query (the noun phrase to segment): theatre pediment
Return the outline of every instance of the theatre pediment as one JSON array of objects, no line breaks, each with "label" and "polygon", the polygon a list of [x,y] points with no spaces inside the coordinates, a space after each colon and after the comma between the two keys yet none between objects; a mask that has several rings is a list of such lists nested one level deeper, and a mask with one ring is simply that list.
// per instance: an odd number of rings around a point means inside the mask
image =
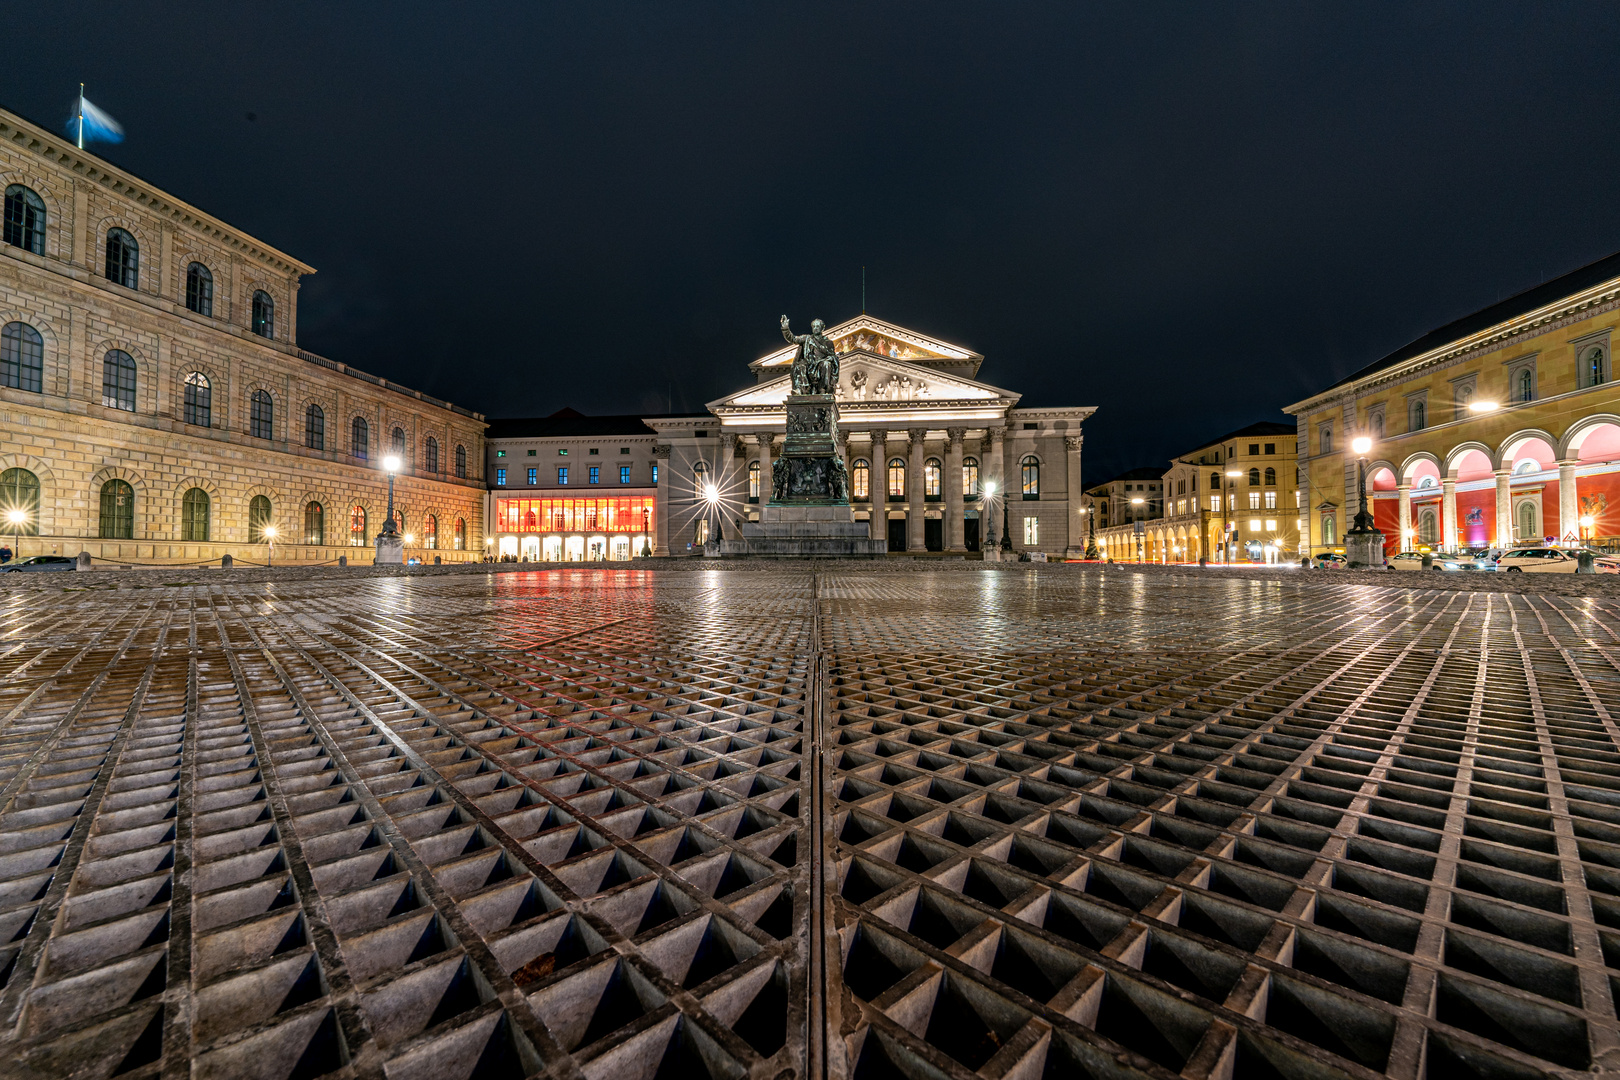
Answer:
[{"label": "theatre pediment", "polygon": [[[960,375],[974,376],[984,357],[971,350],[863,314],[828,329],[825,333],[841,355],[859,353],[917,364],[927,368],[943,368]],[[785,368],[791,364],[794,352],[793,347],[784,347],[757,359],[750,366],[764,375],[777,368]]]},{"label": "theatre pediment", "polygon": [[[979,408],[1011,406],[1019,397],[1014,393],[914,363],[856,351],[840,355],[840,375],[835,396],[845,417],[852,420],[859,415],[873,414],[873,418],[900,408],[912,413],[925,412],[934,407],[949,410],[966,405]],[[789,377],[785,374],[711,403],[707,407],[718,415],[767,412],[781,409],[791,389]]]}]

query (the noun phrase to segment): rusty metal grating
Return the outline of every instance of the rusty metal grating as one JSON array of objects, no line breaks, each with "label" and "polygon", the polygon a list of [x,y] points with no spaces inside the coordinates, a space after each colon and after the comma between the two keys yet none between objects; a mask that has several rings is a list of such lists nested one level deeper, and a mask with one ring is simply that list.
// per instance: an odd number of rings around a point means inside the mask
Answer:
[{"label": "rusty metal grating", "polygon": [[206,585],[12,593],[0,614],[0,988],[6,1061],[42,1077],[803,1077],[1525,1077],[1575,1074],[1620,1060],[1620,605],[1604,600],[1200,578],[1171,579],[1056,567],[1014,572],[571,572]]}]

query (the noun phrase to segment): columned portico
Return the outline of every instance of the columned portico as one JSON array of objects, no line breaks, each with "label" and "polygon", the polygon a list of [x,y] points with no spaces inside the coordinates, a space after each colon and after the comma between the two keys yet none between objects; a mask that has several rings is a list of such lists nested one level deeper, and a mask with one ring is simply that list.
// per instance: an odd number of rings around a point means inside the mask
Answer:
[{"label": "columned portico", "polygon": [[965,552],[964,495],[962,482],[963,444],[966,432],[962,427],[947,428],[947,448],[945,462],[945,474],[943,478],[945,517],[942,533],[944,541],[943,546],[947,552]]},{"label": "columned portico", "polygon": [[871,431],[871,457],[869,490],[871,498],[870,539],[887,539],[888,517],[887,464],[887,431],[879,429]]},{"label": "columned portico", "polygon": [[764,505],[770,500],[773,474],[773,434],[769,432],[762,432],[752,435],[758,450],[758,458],[760,466],[760,506]]},{"label": "columned portico", "polygon": [[909,446],[907,473],[907,551],[912,552],[926,551],[924,517],[925,513],[924,462],[925,441],[927,432],[924,428],[908,428]]}]

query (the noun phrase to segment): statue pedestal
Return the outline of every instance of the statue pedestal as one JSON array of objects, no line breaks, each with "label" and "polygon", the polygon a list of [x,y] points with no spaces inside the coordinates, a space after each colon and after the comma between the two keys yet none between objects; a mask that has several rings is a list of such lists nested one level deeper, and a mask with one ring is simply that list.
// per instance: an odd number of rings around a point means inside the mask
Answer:
[{"label": "statue pedestal", "polygon": [[1385,567],[1384,533],[1374,528],[1362,529],[1353,528],[1345,533],[1344,538],[1349,569],[1381,569]]},{"label": "statue pedestal", "polygon": [[378,565],[400,565],[404,563],[403,550],[403,538],[398,534],[381,533],[377,536],[375,541],[376,553],[374,563]]}]

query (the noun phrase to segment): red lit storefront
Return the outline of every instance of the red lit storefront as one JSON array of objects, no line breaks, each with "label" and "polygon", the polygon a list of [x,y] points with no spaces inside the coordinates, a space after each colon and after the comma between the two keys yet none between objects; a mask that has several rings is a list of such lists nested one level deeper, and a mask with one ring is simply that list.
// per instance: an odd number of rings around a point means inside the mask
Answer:
[{"label": "red lit storefront", "polygon": [[625,561],[639,555],[651,541],[656,524],[655,495],[649,493],[632,495],[535,497],[531,498],[499,497],[496,501],[494,537],[497,557],[515,557],[523,561]]}]

